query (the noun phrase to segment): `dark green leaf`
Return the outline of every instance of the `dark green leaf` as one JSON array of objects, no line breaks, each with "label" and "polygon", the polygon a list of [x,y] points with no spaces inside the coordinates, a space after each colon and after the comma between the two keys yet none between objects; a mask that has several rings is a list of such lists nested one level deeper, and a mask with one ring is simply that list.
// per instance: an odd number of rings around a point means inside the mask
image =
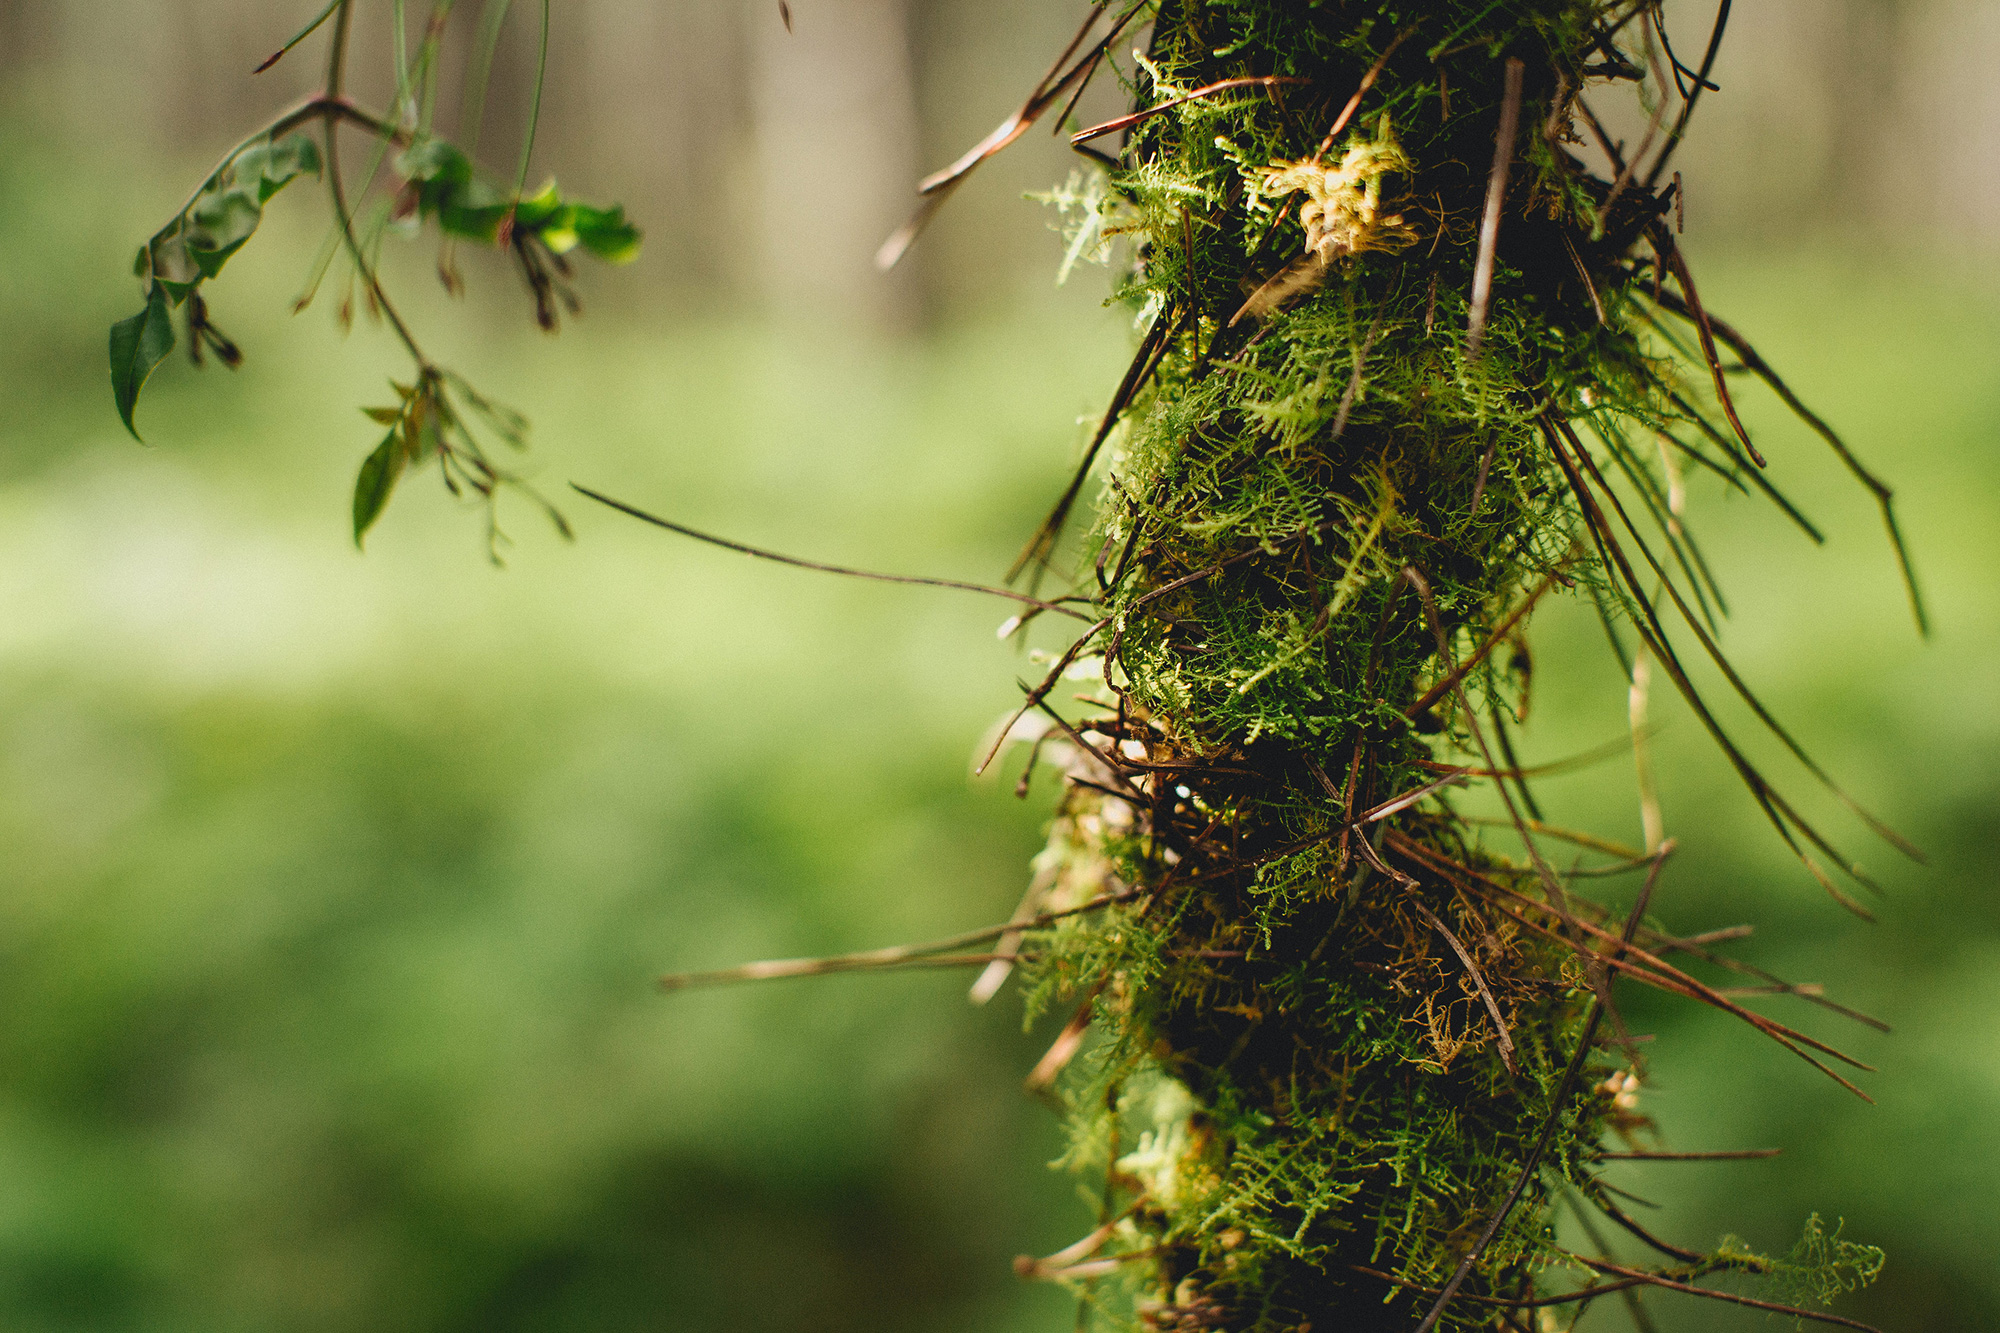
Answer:
[{"label": "dark green leaf", "polygon": [[555,182],[551,179],[534,194],[521,197],[516,205],[516,227],[525,230],[536,230],[552,224],[559,214],[565,214],[569,211],[562,199]]},{"label": "dark green leaf", "polygon": [[619,264],[631,262],[640,252],[642,237],[640,230],[626,220],[622,205],[602,210],[578,204],[575,208],[574,230],[583,247],[604,262]]},{"label": "dark green leaf", "polygon": [[499,225],[509,212],[508,207],[491,188],[478,181],[461,187],[452,187],[440,205],[434,211],[443,230],[450,234],[492,245],[497,240]]},{"label": "dark green leaf", "polygon": [[363,537],[379,516],[387,502],[403,469],[405,456],[398,433],[392,431],[364,461],[357,477],[353,501],[354,538],[358,548],[362,546]]},{"label": "dark green leaf", "polygon": [[398,169],[415,187],[421,216],[436,219],[445,233],[487,244],[496,242],[501,224],[511,216],[513,231],[535,235],[555,254],[564,254],[580,245],[606,262],[625,263],[638,255],[641,233],[626,220],[622,206],[601,209],[566,201],[552,180],[531,195],[513,198],[479,177],[465,153],[440,139],[426,139],[406,150],[397,160]]},{"label": "dark green leaf", "polygon": [[[582,204],[565,204],[557,208],[544,210],[537,233],[545,245],[555,254],[565,254],[580,245],[602,261],[623,264],[637,257],[642,239],[639,230],[626,221],[622,206],[601,209]],[[519,225],[535,230],[537,223],[524,220]]]},{"label": "dark green leaf", "polygon": [[413,144],[398,156],[395,167],[406,179],[414,181],[463,184],[474,178],[473,164],[463,152],[442,139],[426,138]]},{"label": "dark green leaf", "polygon": [[152,288],[145,310],[111,326],[109,348],[114,395],[121,418],[129,431],[137,438],[134,414],[141,389],[154,369],[173,350],[175,343],[167,294],[158,284]]}]

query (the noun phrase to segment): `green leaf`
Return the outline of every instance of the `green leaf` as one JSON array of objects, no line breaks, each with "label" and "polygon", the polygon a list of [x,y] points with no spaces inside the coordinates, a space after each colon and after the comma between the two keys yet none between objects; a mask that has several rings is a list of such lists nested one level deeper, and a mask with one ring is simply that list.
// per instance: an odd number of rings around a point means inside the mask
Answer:
[{"label": "green leaf", "polygon": [[274,142],[265,135],[243,146],[209,178],[184,211],[153,237],[141,252],[136,266],[141,277],[161,284],[176,305],[199,282],[213,277],[258,228],[267,202],[288,183],[302,174],[319,174],[322,160],[317,143],[302,131]]},{"label": "green leaf", "polygon": [[399,155],[395,164],[399,173],[409,180],[418,182],[465,183],[475,178],[471,160],[456,147],[439,138],[425,138],[414,143]]},{"label": "green leaf", "polygon": [[599,209],[584,205],[575,205],[572,228],[584,248],[604,262],[615,264],[628,263],[637,258],[641,248],[642,235],[639,229],[627,221],[622,204],[606,209]]},{"label": "green leaf", "polygon": [[415,186],[419,210],[424,218],[435,218],[445,233],[485,244],[496,242],[500,225],[511,215],[514,232],[535,235],[555,254],[564,254],[580,246],[607,263],[627,263],[639,254],[640,231],[627,221],[622,206],[599,208],[566,201],[552,179],[532,194],[514,198],[479,177],[470,159],[457,147],[438,139],[425,139],[406,150],[397,158],[397,170]]},{"label": "green leaf", "polygon": [[135,439],[139,438],[134,421],[134,414],[141,389],[154,369],[173,349],[176,341],[171,321],[168,295],[157,283],[151,290],[146,307],[138,314],[114,324],[110,330],[109,349],[114,395],[121,418]]},{"label": "green leaf", "polygon": [[398,432],[392,431],[363,462],[357,477],[353,501],[354,538],[358,549],[362,546],[363,537],[379,516],[387,502],[403,469],[405,455]]},{"label": "green leaf", "polygon": [[550,179],[532,195],[523,195],[516,204],[516,228],[531,230],[546,227],[560,214],[567,211],[555,181]]},{"label": "green leaf", "polygon": [[601,209],[582,204],[565,204],[557,208],[544,209],[537,220],[517,222],[523,229],[534,230],[551,252],[561,255],[581,246],[604,262],[625,264],[638,256],[641,242],[640,231],[626,220],[622,206]]}]

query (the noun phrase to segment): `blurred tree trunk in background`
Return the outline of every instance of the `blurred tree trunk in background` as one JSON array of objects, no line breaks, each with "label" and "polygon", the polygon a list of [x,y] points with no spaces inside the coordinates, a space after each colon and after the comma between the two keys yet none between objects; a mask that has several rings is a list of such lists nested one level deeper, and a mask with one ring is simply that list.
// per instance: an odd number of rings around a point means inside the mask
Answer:
[{"label": "blurred tree trunk in background", "polygon": [[802,0],[789,31],[773,6],[744,6],[743,16],[753,32],[751,84],[756,150],[749,272],[768,309],[787,318],[830,319],[846,328],[894,329],[910,327],[916,313],[915,274],[880,274],[872,260],[884,237],[904,220],[918,166],[917,116],[905,0]]}]

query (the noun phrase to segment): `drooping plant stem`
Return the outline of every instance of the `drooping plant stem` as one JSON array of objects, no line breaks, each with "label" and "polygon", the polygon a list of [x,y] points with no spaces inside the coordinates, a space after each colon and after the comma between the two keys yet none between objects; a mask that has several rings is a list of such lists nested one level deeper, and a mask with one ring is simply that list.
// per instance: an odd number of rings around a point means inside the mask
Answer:
[{"label": "drooping plant stem", "polygon": [[[1645,86],[1655,132],[1676,94],[1660,63],[1656,7],[1627,0],[1358,0],[1313,6],[1270,0],[1161,0],[1132,74],[1137,110],[1076,140],[1126,136],[1106,175],[1059,192],[1076,255],[1124,242],[1122,286],[1147,331],[1095,445],[1025,562],[1046,568],[1095,455],[1109,458],[1096,521],[1079,555],[1106,617],[1028,699],[1066,756],[1067,790],[1025,916],[1107,901],[1027,933],[1031,1010],[1080,1005],[1034,1083],[1061,1076],[1075,1165],[1103,1182],[1101,1225],[1083,1243],[1023,1271],[1080,1282],[1104,1319],[1166,1329],[1324,1330],[1520,1328],[1531,1310],[1573,1310],[1585,1290],[1686,1289],[1718,1269],[1780,1274],[1819,1297],[1871,1276],[1880,1254],[1814,1230],[1789,1262],[1647,1240],[1670,1263],[1638,1275],[1558,1243],[1560,1202],[1643,1236],[1597,1179],[1605,1136],[1644,1133],[1635,1095],[1645,1073],[1617,1020],[1613,982],[1622,976],[1727,1009],[1830,1073],[1840,1053],[1734,1003],[1666,960],[1676,946],[1644,916],[1671,842],[1627,854],[1622,870],[1646,876],[1637,907],[1614,915],[1553,869],[1539,813],[1506,729],[1526,708],[1526,614],[1555,587],[1587,598],[1693,706],[1779,831],[1823,881],[1850,867],[1743,756],[1692,684],[1675,645],[1689,631],[1720,662],[1709,622],[1721,605],[1655,441],[1735,481],[1761,464],[1728,399],[1707,318],[1672,233],[1676,185],[1664,170],[1712,59],[1684,75],[1681,114],[1628,162],[1607,139],[1587,166],[1581,96],[1611,80]],[[1491,780],[1517,840],[1497,850],[1451,804],[1455,787]],[[1049,705],[1056,680],[1097,680],[1100,712],[1074,720]],[[1041,96],[1096,73],[1102,44],[1045,83]],[[1105,1294],[1119,1276],[1137,1304]]]}]

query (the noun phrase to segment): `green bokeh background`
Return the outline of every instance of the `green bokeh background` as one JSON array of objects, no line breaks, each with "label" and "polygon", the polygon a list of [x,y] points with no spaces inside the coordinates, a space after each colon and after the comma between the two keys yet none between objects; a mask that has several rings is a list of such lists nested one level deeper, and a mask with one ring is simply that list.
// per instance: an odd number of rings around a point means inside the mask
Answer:
[{"label": "green bokeh background", "polygon": [[[121,435],[102,372],[103,328],[134,304],[124,265],[231,127],[192,130],[180,149],[65,131],[36,97],[63,70],[9,76],[0,122],[0,876],[0,1327],[24,1330],[1025,1330],[1069,1327],[1069,1298],[1013,1279],[1012,1255],[1058,1248],[1088,1225],[1072,1182],[1046,1171],[1055,1126],[1017,1082],[1050,1034],[1023,1034],[1011,995],[973,1010],[960,975],[853,977],[661,998],[656,972],[923,939],[1003,919],[1018,895],[1050,792],[969,778],[970,754],[1032,666],[992,636],[1005,608],[943,592],[853,583],[750,563],[566,500],[580,539],[564,546],[516,504],[508,570],[485,565],[477,522],[418,476],[357,555],[345,533],[347,487],[372,437],[355,410],[402,367],[384,335],[283,314],[320,233],[301,189],[218,285],[219,316],[254,358],[238,376],[168,364],[140,409],[150,448]],[[1656,1229],[1699,1246],[1730,1230],[1782,1250],[1812,1210],[1891,1251],[1884,1282],[1843,1309],[1894,1331],[2000,1326],[2000,910],[1990,889],[2000,828],[2000,288],[1991,254],[1823,227],[1747,247],[1694,230],[1705,293],[1896,486],[1937,629],[1916,642],[1872,507],[1814,438],[1750,392],[1744,410],[1781,480],[1833,536],[1816,550],[1759,504],[1692,479],[1692,516],[1734,601],[1725,643],[1743,672],[1850,789],[1931,853],[1928,868],[1905,865],[1753,745],[1886,883],[1873,927],[1841,913],[1787,856],[1687,713],[1662,697],[1657,757],[1669,831],[1683,844],[1658,903],[1676,929],[1756,924],[1743,954],[1890,1021],[1887,1038],[1811,1009],[1769,1009],[1877,1065],[1867,1106],[1736,1023],[1683,1004],[1629,997],[1657,1076],[1644,1101],[1675,1148],[1784,1147],[1776,1162],[1625,1168],[1625,1184],[1661,1204]],[[796,325],[592,272],[592,315],[549,342],[498,265],[477,263],[467,308],[423,289],[423,248],[395,266],[443,359],[534,417],[543,487],[579,480],[737,537],[867,567],[992,579],[1041,513],[1130,350],[1130,324],[1081,279],[1058,297],[998,265],[991,300],[892,339]],[[1557,758],[1622,734],[1626,689],[1587,613],[1558,604],[1536,622],[1537,694],[1524,759]],[[1627,760],[1546,782],[1551,819],[1630,839],[1638,829]],[[1663,1330],[1760,1328],[1763,1316],[1653,1297]],[[960,201],[989,227],[1035,232],[1036,212],[995,189]]]}]

